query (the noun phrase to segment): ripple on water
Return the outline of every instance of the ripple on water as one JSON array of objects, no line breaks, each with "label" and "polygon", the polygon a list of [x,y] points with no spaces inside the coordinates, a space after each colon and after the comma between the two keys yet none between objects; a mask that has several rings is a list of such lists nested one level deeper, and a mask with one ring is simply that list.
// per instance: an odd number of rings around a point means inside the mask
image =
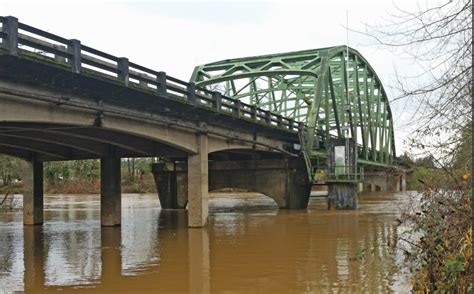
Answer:
[{"label": "ripple on water", "polygon": [[76,287],[93,288],[101,292],[185,292],[299,292],[303,293],[326,292],[408,292],[405,278],[396,267],[396,253],[388,244],[397,242],[397,228],[393,221],[406,198],[404,194],[364,195],[359,198],[360,208],[356,211],[328,211],[325,199],[321,197],[311,198],[308,210],[291,211],[279,210],[274,200],[264,195],[247,193],[212,193],[209,202],[209,225],[207,229],[187,229],[186,212],[178,210],[162,211],[156,195],[125,194],[122,198],[122,226],[117,228],[100,228],[100,203],[98,195],[55,195],[45,197],[45,225],[35,227],[22,227],[22,211],[0,212],[0,289],[21,291],[30,287],[38,291],[45,288],[67,292]]}]

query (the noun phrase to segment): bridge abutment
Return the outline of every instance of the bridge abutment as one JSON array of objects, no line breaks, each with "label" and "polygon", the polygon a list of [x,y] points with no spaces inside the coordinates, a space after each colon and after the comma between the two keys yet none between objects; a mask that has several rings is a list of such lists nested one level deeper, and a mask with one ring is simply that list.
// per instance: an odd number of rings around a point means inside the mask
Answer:
[{"label": "bridge abutment", "polygon": [[357,187],[357,183],[344,183],[332,183],[328,184],[328,209],[345,210],[353,210],[357,209],[358,203]]},{"label": "bridge abutment", "polygon": [[43,193],[43,163],[35,160],[30,161],[23,161],[22,165],[23,183],[23,221],[25,225],[39,225],[43,223],[43,204],[44,198]]},{"label": "bridge abutment", "polygon": [[101,167],[101,192],[100,199],[101,221],[101,226],[120,226],[121,222],[121,162],[120,158],[110,157],[100,159]]}]

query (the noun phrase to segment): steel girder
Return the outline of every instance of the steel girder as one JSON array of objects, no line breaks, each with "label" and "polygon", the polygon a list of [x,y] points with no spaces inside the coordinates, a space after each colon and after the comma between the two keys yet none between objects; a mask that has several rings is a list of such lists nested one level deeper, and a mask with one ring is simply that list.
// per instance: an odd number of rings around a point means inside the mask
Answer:
[{"label": "steel girder", "polygon": [[198,66],[194,70],[191,81],[197,85],[213,91],[218,91],[228,96],[305,123],[304,148],[311,158],[323,154],[325,143],[329,138],[339,138],[352,137],[359,145],[358,154],[360,161],[391,165],[395,156],[395,146],[392,115],[387,95],[378,76],[366,60],[358,51],[346,46],[333,47],[252,57],[225,60]]}]

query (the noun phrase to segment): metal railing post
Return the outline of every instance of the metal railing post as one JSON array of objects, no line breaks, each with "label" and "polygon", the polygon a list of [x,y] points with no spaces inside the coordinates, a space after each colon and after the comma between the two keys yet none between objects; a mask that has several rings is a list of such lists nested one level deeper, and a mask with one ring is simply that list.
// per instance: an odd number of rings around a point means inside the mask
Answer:
[{"label": "metal railing post", "polygon": [[71,39],[69,44],[68,45],[68,53],[72,55],[72,56],[69,61],[71,68],[74,73],[80,73],[81,71],[81,43],[80,41],[75,39]]},{"label": "metal railing post", "polygon": [[157,89],[158,91],[161,95],[165,95],[167,90],[166,79],[166,73],[164,72],[158,72],[157,75],[157,83],[158,81]]},{"label": "metal railing post", "polygon": [[241,115],[241,106],[242,108],[241,101],[239,100],[235,100],[234,103],[234,108],[235,106],[234,112],[237,117],[240,117]]},{"label": "metal railing post", "polygon": [[257,109],[256,105],[252,105],[251,108],[251,116],[252,120],[256,122],[257,120]]},{"label": "metal railing post", "polygon": [[189,83],[187,86],[187,90],[188,100],[191,104],[197,106],[196,87],[194,83]]},{"label": "metal railing post", "polygon": [[271,115],[270,111],[265,111],[265,119],[266,123],[271,125]]},{"label": "metal railing post", "polygon": [[220,92],[216,92],[216,91],[212,93],[213,103],[214,108],[218,110],[219,111],[221,110],[222,102],[222,96]]},{"label": "metal railing post", "polygon": [[125,86],[128,86],[129,82],[129,60],[126,58],[119,58],[117,62],[117,68],[118,74],[117,72],[118,78],[119,80],[123,81]]},{"label": "metal railing post", "polygon": [[302,122],[298,122],[298,130],[303,133],[305,128],[304,123]]},{"label": "metal railing post", "polygon": [[277,126],[281,128],[282,127],[282,123],[283,119],[281,114],[278,114],[277,117]]},{"label": "metal railing post", "polygon": [[288,128],[291,132],[294,128],[294,120],[290,118],[289,120],[288,118]]},{"label": "metal railing post", "polygon": [[12,16],[7,16],[6,18],[5,16],[5,21],[2,28],[3,32],[7,34],[7,36],[5,40],[4,38],[5,43],[4,45],[7,50],[8,50],[9,54],[14,56],[18,56],[18,19]]}]

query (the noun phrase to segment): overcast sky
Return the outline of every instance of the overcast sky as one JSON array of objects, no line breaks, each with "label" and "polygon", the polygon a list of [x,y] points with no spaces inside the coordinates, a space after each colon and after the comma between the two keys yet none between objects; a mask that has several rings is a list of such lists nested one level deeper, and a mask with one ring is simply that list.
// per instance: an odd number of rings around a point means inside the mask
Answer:
[{"label": "overcast sky", "polygon": [[[0,1],[0,15],[11,15],[17,17],[19,21],[42,29],[69,39],[79,39],[82,43],[117,56],[127,57],[134,62],[156,70],[161,70],[180,79],[189,80],[194,66],[223,59],[300,50],[346,44],[346,9],[349,13],[349,27],[358,30],[363,30],[364,23],[380,23],[394,11],[393,0],[344,1],[262,1],[258,2],[242,1],[81,1],[20,1]],[[401,73],[410,67],[407,61],[385,49],[375,46],[373,41],[362,35],[349,32],[349,45],[359,51],[376,70],[391,99],[397,94],[389,87],[394,84],[394,67]],[[406,148],[403,142],[409,132],[405,125],[409,122],[410,105],[392,103],[394,118],[397,152],[399,156]],[[416,8],[416,0],[394,0],[397,6],[408,10]]]}]

